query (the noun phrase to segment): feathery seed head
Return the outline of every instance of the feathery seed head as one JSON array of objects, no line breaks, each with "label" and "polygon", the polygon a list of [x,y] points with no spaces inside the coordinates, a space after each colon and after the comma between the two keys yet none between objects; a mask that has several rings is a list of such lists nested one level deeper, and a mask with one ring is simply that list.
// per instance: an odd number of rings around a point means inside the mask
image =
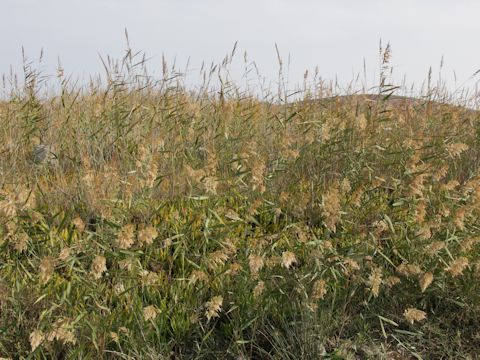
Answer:
[{"label": "feathery seed head", "polygon": [[128,249],[133,245],[135,240],[134,237],[134,232],[135,226],[132,224],[127,224],[122,227],[119,232],[116,243],[118,248],[123,249]]},{"label": "feathery seed head", "polygon": [[205,313],[208,321],[213,318],[219,317],[219,314],[221,310],[223,303],[223,297],[221,296],[214,296],[209,301],[205,303],[206,312]]},{"label": "feathery seed head", "polygon": [[148,226],[147,227],[143,229],[138,232],[138,241],[140,245],[151,245],[156,237],[158,236],[158,233],[154,226]]},{"label": "feathery seed head", "polygon": [[32,351],[34,351],[42,344],[45,339],[45,334],[40,330],[36,330],[32,332],[29,337],[30,339],[30,343]]},{"label": "feathery seed head", "polygon": [[145,321],[154,320],[157,316],[158,315],[158,311],[156,307],[152,305],[150,305],[148,306],[143,308],[143,316]]},{"label": "feathery seed head", "polygon": [[382,272],[380,268],[374,268],[371,273],[369,277],[368,283],[371,291],[374,297],[378,297],[380,290],[380,286],[382,283]]},{"label": "feathery seed head", "polygon": [[265,285],[263,281],[259,281],[255,287],[253,291],[253,294],[255,298],[258,298],[263,292],[265,288]]},{"label": "feathery seed head", "polygon": [[43,284],[47,283],[53,274],[54,272],[55,261],[54,260],[51,256],[47,256],[42,259],[40,263],[39,270],[39,276],[42,283]]},{"label": "feathery seed head", "polygon": [[324,299],[325,294],[326,296],[327,289],[325,280],[321,279],[317,279],[313,284],[311,296],[312,300],[316,301],[320,299]]},{"label": "feathery seed head", "polygon": [[97,255],[94,259],[92,263],[91,270],[92,276],[93,274],[94,279],[100,279],[105,271],[107,270],[106,265],[106,258],[100,255]]},{"label": "feathery seed head", "polygon": [[282,266],[288,269],[294,264],[298,262],[294,253],[289,251],[284,251],[282,254]]},{"label": "feathery seed head", "polygon": [[415,308],[407,308],[404,312],[404,316],[407,321],[411,324],[415,323],[413,322],[418,322],[423,320],[426,319],[426,313],[423,311],[419,310]]},{"label": "feathery seed head", "polygon": [[469,264],[469,260],[465,257],[459,257],[450,263],[450,265],[444,270],[448,272],[453,276],[455,277],[461,275],[465,269]]},{"label": "feathery seed head", "polygon": [[430,286],[433,281],[433,275],[431,272],[427,272],[420,276],[419,281],[420,286],[422,294],[429,286]]},{"label": "feathery seed head", "polygon": [[259,271],[263,268],[264,264],[264,260],[263,257],[260,256],[255,254],[251,254],[249,257],[249,265],[250,271],[253,276],[258,276]]}]

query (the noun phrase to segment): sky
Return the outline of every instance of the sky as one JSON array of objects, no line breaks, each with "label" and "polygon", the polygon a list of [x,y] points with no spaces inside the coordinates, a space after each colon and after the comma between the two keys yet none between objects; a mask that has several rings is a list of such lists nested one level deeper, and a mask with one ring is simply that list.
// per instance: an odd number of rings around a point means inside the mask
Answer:
[{"label": "sky", "polygon": [[379,41],[391,44],[394,81],[400,82],[405,75],[408,84],[414,83],[418,86],[426,79],[430,66],[434,78],[438,76],[443,56],[442,77],[453,90],[463,85],[473,88],[479,79],[471,76],[480,68],[480,49],[478,45],[480,1],[476,0],[361,0],[134,0],[1,0],[0,25],[0,74],[9,73],[11,68],[21,74],[22,46],[28,59],[37,59],[42,48],[44,52],[42,71],[47,74],[54,74],[59,58],[66,73],[83,79],[89,75],[103,72],[99,56],[121,57],[125,53],[126,43],[124,29],[128,30],[130,45],[134,50],[144,51],[149,58],[149,70],[160,71],[162,54],[171,63],[174,59],[179,68],[184,69],[188,61],[188,74],[194,83],[202,62],[220,62],[238,41],[238,59],[231,67],[232,78],[240,78],[244,71],[243,54],[246,50],[249,61],[255,61],[261,74],[268,80],[275,81],[279,72],[275,43],[285,64],[289,58],[288,77],[290,84],[301,83],[306,69],[312,71],[317,67],[322,78],[336,81],[345,88],[359,73],[363,79],[365,61],[367,83],[371,85],[378,79],[379,59]]}]

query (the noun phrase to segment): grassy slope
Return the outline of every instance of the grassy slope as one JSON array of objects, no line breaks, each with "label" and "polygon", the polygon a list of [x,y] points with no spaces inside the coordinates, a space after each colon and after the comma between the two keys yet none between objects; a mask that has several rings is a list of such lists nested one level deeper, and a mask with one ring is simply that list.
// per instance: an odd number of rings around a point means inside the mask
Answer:
[{"label": "grassy slope", "polygon": [[[478,113],[452,106],[375,101],[352,96],[333,101],[300,101],[284,106],[271,105],[240,95],[224,100],[188,95],[178,88],[128,90],[116,83],[107,92],[97,88],[82,96],[66,91],[62,97],[39,101],[29,90],[0,106],[0,162],[0,223],[2,235],[0,258],[0,356],[71,357],[198,358],[303,358],[356,356],[360,358],[463,357],[479,349],[479,210],[480,198]],[[42,143],[52,155],[34,163],[32,153]]]}]

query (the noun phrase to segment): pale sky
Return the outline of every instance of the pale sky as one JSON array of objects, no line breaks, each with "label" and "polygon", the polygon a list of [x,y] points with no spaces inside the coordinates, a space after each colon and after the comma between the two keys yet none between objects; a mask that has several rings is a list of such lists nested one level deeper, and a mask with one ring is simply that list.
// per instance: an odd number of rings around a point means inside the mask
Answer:
[{"label": "pale sky", "polygon": [[[119,57],[124,53],[125,43],[124,28],[128,29],[132,49],[145,51],[151,58],[149,69],[160,71],[162,54],[171,62],[174,58],[182,69],[190,56],[190,68],[193,74],[199,69],[201,62],[221,61],[238,40],[239,60],[243,60],[243,51],[247,51],[249,59],[255,61],[263,75],[274,81],[278,70],[275,48],[276,42],[285,61],[290,54],[290,82],[299,84],[306,69],[312,71],[318,66],[320,74],[325,79],[338,79],[340,84],[345,85],[359,73],[363,73],[363,59],[366,59],[368,83],[373,84],[374,74],[378,74],[378,41],[391,42],[395,78],[400,79],[406,74],[408,83],[414,82],[419,84],[426,78],[430,65],[436,77],[443,54],[444,58],[443,77],[450,82],[452,90],[455,70],[458,87],[480,68],[480,20],[480,0],[336,0],[105,0],[0,0],[0,74],[8,73],[11,65],[17,72],[21,67],[21,46],[25,48],[27,56],[32,59],[37,58],[42,47],[45,53],[43,70],[52,75],[59,57],[66,73],[81,77],[103,71],[98,54]],[[234,76],[240,76],[242,69],[240,62],[231,69]],[[473,78],[466,85],[473,87],[480,78]]]}]

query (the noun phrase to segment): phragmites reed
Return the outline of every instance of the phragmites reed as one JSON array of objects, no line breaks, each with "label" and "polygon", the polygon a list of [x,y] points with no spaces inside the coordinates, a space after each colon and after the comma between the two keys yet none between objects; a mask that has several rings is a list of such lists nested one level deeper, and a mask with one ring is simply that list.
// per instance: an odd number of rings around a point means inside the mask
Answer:
[{"label": "phragmites reed", "polygon": [[54,273],[55,261],[51,256],[47,256],[41,260],[39,267],[39,274],[40,280],[43,284],[47,283]]},{"label": "phragmites reed", "polygon": [[148,306],[143,308],[143,316],[145,321],[153,320],[157,317],[158,313],[158,311],[155,306],[151,305]]},{"label": "phragmites reed", "polygon": [[336,186],[332,186],[323,197],[323,210],[322,214],[325,219],[325,224],[328,229],[333,232],[336,232],[337,226],[341,219],[340,214],[341,207],[340,200],[340,194],[339,190]]},{"label": "phragmites reed", "polygon": [[297,263],[297,259],[294,253],[289,251],[286,251],[282,253],[282,266],[288,269],[294,264]]},{"label": "phragmites reed", "polygon": [[434,278],[432,273],[430,272],[426,272],[419,278],[419,282],[422,293],[430,286],[433,281]]},{"label": "phragmites reed", "polygon": [[127,224],[122,227],[119,232],[117,236],[116,245],[121,249],[128,249],[134,244],[135,240],[135,233],[134,235],[135,226],[132,224]]},{"label": "phragmites reed", "polygon": [[207,302],[205,304],[206,311],[205,314],[208,320],[210,320],[213,318],[219,317],[220,316],[220,312],[223,304],[223,297],[221,296],[216,296],[214,297],[213,297]]},{"label": "phragmites reed", "polygon": [[380,292],[380,287],[382,283],[382,276],[383,276],[382,272],[380,268],[374,268],[371,273],[369,277],[368,281],[370,288],[371,291],[374,297],[378,297]]},{"label": "phragmites reed", "polygon": [[458,258],[451,262],[449,266],[444,270],[448,272],[454,277],[462,275],[463,271],[466,269],[469,264],[469,262],[468,258],[462,256]]},{"label": "phragmites reed", "polygon": [[163,61],[158,78],[146,69],[146,57],[129,49],[121,60],[103,59],[105,74],[91,78],[87,86],[74,82],[60,68],[51,95],[44,86],[49,80],[25,62],[23,82],[5,78],[0,110],[0,357],[11,358],[159,358],[283,358],[314,359],[327,357],[392,358],[476,358],[480,344],[477,327],[480,301],[480,119],[475,98],[454,104],[457,94],[448,94],[442,80],[435,86],[430,72],[427,93],[417,98],[402,96],[411,90],[394,83],[391,46],[381,46],[379,82],[372,93],[358,92],[353,82],[345,94],[340,85],[323,81],[317,72],[307,72],[301,89],[288,82],[278,48],[280,75],[277,95],[262,80],[257,88],[249,77],[258,70],[245,53],[246,85],[235,84],[229,72],[235,49],[219,64],[200,68],[203,84],[193,90],[181,71]]},{"label": "phragmites reed", "polygon": [[249,256],[249,266],[252,276],[257,276],[259,272],[264,266],[264,261],[263,257],[258,255],[253,254]]},{"label": "phragmites reed", "polygon": [[148,226],[147,227],[143,229],[138,232],[138,241],[140,245],[151,245],[155,239],[158,235],[158,233],[154,226]]},{"label": "phragmites reed", "polygon": [[411,324],[415,323],[413,322],[418,322],[426,319],[426,314],[424,311],[414,308],[409,308],[404,311],[404,316],[407,321]]},{"label": "phragmites reed", "polygon": [[106,264],[106,258],[100,255],[97,255],[94,259],[92,263],[91,270],[92,275],[96,280],[100,279],[105,271],[107,271]]},{"label": "phragmites reed", "polygon": [[31,350],[33,351],[40,346],[45,339],[45,337],[44,333],[40,330],[36,330],[32,332],[29,337],[30,339]]}]

